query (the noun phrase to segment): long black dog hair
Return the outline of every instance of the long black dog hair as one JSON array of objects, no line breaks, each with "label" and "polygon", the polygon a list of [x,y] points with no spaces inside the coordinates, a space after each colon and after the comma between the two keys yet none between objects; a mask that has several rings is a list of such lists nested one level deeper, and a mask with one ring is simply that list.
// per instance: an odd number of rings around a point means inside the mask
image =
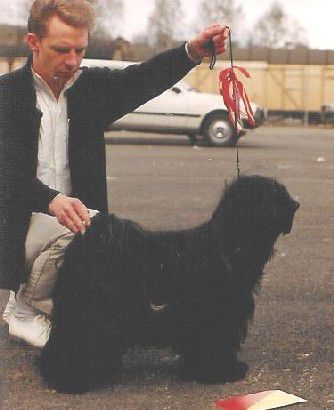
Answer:
[{"label": "long black dog hair", "polygon": [[290,233],[295,212],[299,205],[288,193],[285,186],[270,178],[258,176],[244,176],[227,185],[211,219],[194,228],[177,231],[151,232],[131,220],[122,219],[113,214],[98,214],[84,236],[77,236],[67,248],[64,263],[59,272],[54,295],[54,306],[50,339],[42,352],[39,364],[43,377],[50,386],[64,392],[82,392],[114,381],[122,366],[122,354],[133,345],[155,346],[172,346],[182,357],[181,375],[189,379],[206,382],[222,382],[243,378],[248,366],[237,361],[237,352],[247,333],[247,325],[254,312],[254,292],[258,291],[265,264],[274,253],[274,244],[279,235]]}]

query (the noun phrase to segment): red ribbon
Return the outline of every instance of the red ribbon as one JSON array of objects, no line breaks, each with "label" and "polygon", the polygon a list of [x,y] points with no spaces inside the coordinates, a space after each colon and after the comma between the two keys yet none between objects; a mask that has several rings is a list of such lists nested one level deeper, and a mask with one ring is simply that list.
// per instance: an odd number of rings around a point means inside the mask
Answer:
[{"label": "red ribbon", "polygon": [[243,128],[242,124],[241,119],[240,101],[242,101],[245,109],[248,120],[251,125],[255,126],[255,122],[252,109],[247,95],[244,87],[242,83],[238,80],[236,75],[233,69],[237,69],[248,78],[250,78],[250,75],[246,69],[242,67],[237,66],[233,66],[233,67],[225,69],[221,71],[219,76],[220,84],[220,93],[223,97],[224,103],[228,110],[229,114],[229,118],[232,125],[237,127],[237,132],[240,132]]}]

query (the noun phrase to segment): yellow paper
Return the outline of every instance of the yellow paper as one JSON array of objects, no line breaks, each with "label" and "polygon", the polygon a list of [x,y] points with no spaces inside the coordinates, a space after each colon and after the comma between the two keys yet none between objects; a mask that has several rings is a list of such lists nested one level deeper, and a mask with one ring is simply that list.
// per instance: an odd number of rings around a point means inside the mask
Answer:
[{"label": "yellow paper", "polygon": [[272,393],[265,397],[255,404],[249,407],[248,410],[266,410],[273,409],[290,405],[298,403],[306,402],[307,401],[295,395],[289,394],[279,390],[272,391]]}]

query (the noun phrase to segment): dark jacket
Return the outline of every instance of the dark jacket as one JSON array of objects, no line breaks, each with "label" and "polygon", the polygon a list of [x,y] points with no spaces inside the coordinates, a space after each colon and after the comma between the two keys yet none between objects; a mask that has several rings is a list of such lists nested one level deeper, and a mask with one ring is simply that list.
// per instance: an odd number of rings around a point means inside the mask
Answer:
[{"label": "dark jacket", "polygon": [[[106,126],[166,90],[183,77],[194,65],[187,56],[183,45],[181,47],[164,52],[139,65],[134,65],[122,70],[111,71],[107,68],[84,68],[80,77],[67,92],[69,128],[69,162],[72,186],[71,196],[77,197],[89,208],[107,211],[106,166],[104,131]],[[24,270],[24,244],[32,211],[48,213],[48,205],[58,192],[48,187],[36,178],[39,128],[42,114],[36,107],[36,97],[31,69],[31,60],[23,68],[0,77],[0,288],[16,290],[27,274]]]}]

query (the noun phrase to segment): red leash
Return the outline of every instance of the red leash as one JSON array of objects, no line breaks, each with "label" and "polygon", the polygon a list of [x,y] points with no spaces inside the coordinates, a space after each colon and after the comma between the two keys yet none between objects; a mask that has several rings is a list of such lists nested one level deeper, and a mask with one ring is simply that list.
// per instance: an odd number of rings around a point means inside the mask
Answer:
[{"label": "red leash", "polygon": [[[245,114],[250,124],[255,126],[255,122],[252,109],[249,100],[242,82],[238,79],[234,70],[235,69],[239,70],[244,75],[248,78],[250,78],[250,74],[245,68],[233,65],[233,61],[231,32],[230,27],[226,26],[229,32],[229,39],[230,59],[231,67],[221,71],[219,75],[219,82],[220,94],[222,95],[224,102],[229,114],[229,119],[234,129],[236,141],[237,153],[237,168],[238,178],[240,173],[239,164],[238,139],[240,135],[244,131],[241,118],[241,113]],[[212,70],[216,61],[216,55],[213,40],[209,40],[205,48],[211,53],[210,69]],[[240,106],[242,104],[244,111],[241,111]]]},{"label": "red leash", "polygon": [[246,69],[242,67],[236,66],[232,66],[231,68],[223,69],[220,73],[219,77],[220,83],[220,93],[223,97],[224,103],[228,109],[230,121],[233,124],[237,123],[236,132],[239,133],[243,128],[241,118],[240,101],[242,101],[249,123],[254,126],[255,124],[253,113],[249,100],[244,87],[241,81],[239,81],[235,73],[234,69],[237,69],[248,78],[250,78],[250,75]]}]

